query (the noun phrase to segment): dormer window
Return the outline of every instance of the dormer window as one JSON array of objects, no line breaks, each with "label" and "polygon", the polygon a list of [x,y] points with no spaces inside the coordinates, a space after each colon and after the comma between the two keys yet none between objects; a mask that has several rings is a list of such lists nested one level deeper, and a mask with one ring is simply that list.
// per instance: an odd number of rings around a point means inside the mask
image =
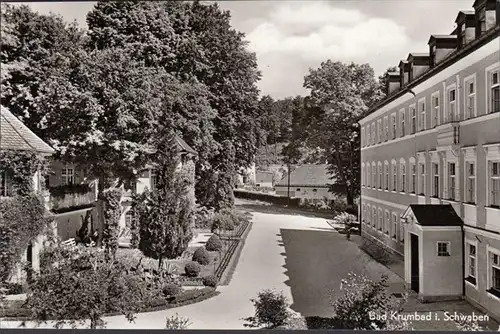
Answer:
[{"label": "dormer window", "polygon": [[484,7],[479,10],[478,20],[479,19],[480,32],[482,35],[485,31],[486,33],[486,8]]},{"label": "dormer window", "polygon": [[460,26],[460,45],[463,47],[466,43],[466,27],[465,23]]}]

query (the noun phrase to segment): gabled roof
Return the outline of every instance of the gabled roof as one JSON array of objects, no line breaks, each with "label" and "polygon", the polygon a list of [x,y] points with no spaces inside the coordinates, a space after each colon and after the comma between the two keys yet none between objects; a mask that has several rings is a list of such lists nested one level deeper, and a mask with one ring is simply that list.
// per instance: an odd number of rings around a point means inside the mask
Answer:
[{"label": "gabled roof", "polygon": [[452,205],[448,204],[441,205],[439,204],[411,204],[407,209],[403,215],[403,218],[406,218],[411,210],[416,219],[416,223],[422,226],[463,226],[463,221],[457,214],[453,208]]},{"label": "gabled roof", "polygon": [[15,116],[5,107],[1,105],[0,112],[0,150],[34,151],[46,154],[52,154],[56,151],[35,134]]},{"label": "gabled roof", "polygon": [[[327,165],[323,164],[317,165],[310,164],[300,166],[293,171],[290,176],[290,186],[321,186],[325,187],[329,184],[333,183],[333,179],[330,179],[331,175],[327,169]],[[277,186],[288,186],[288,179],[286,176],[275,185]]]},{"label": "gabled roof", "polygon": [[186,152],[192,154],[197,155],[197,152],[191,147],[180,137],[176,135],[175,138],[181,150],[181,152]]}]

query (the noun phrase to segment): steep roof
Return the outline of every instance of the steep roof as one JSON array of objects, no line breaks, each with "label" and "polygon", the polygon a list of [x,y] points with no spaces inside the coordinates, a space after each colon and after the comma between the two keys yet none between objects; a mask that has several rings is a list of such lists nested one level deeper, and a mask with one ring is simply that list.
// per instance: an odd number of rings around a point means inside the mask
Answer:
[{"label": "steep roof", "polygon": [[177,136],[175,138],[181,150],[181,151],[197,155],[197,152],[184,141],[181,137]]},{"label": "steep roof", "polygon": [[[290,186],[326,186],[333,182],[329,173],[327,169],[327,165],[323,164],[317,165],[309,164],[300,166],[294,170],[292,172],[290,176]],[[288,186],[288,179],[286,176],[275,185],[277,186]]]},{"label": "steep roof", "polygon": [[47,154],[52,154],[56,151],[35,134],[5,107],[1,105],[0,112],[0,150],[34,151]]},{"label": "steep roof", "polygon": [[409,206],[412,211],[416,219],[418,224],[422,226],[463,226],[463,221],[457,214],[451,205],[449,204],[442,205],[438,204],[413,204]]}]

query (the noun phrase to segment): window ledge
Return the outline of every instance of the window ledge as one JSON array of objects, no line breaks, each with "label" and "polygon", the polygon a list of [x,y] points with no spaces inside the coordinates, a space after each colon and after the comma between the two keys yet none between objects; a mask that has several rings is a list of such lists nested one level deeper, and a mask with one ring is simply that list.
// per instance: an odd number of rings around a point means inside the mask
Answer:
[{"label": "window ledge", "polygon": [[414,193],[409,193],[410,196],[415,196],[413,197],[418,196]]},{"label": "window ledge", "polygon": [[392,236],[392,238],[391,239],[395,241],[397,241],[397,240],[396,236]]},{"label": "window ledge", "polygon": [[398,193],[394,190],[389,191],[392,193]]},{"label": "window ledge", "polygon": [[380,188],[376,189],[379,191],[382,191],[382,189]]},{"label": "window ledge", "polygon": [[478,206],[474,203],[465,203],[464,201],[463,205],[464,203],[464,206],[472,207],[476,208]]},{"label": "window ledge", "polygon": [[489,297],[498,301],[500,301],[500,291],[496,290],[489,288],[491,289],[486,290],[488,297]]},{"label": "window ledge", "polygon": [[406,192],[402,191],[398,192],[403,195],[406,195]]},{"label": "window ledge", "polygon": [[500,207],[498,207],[486,206],[485,209],[489,211],[500,211]]},{"label": "window ledge", "polygon": [[418,194],[417,196],[420,198],[426,198],[426,195],[424,194]]},{"label": "window ledge", "polygon": [[384,192],[389,192],[389,190],[385,189]]},{"label": "window ledge", "polygon": [[478,289],[477,285],[477,281],[476,278],[470,276],[466,278],[465,279],[466,284],[471,286],[477,290]]},{"label": "window ledge", "polygon": [[459,201],[450,199],[444,199],[442,200],[450,203],[459,203]]}]

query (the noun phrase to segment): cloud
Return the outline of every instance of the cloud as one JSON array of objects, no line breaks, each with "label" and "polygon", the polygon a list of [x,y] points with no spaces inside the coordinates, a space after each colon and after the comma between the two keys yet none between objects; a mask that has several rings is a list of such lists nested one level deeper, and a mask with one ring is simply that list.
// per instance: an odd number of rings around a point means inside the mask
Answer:
[{"label": "cloud", "polygon": [[[265,21],[256,26],[247,36],[249,47],[252,51],[256,52],[263,75],[262,80],[259,85],[264,92],[277,91],[281,90],[296,93],[300,93],[304,91],[302,87],[303,77],[307,72],[307,68],[319,66],[321,62],[329,59],[347,62],[370,63],[377,74],[381,74],[388,66],[395,65],[411,51],[419,51],[412,49],[412,42],[407,34],[406,29],[391,18],[369,17],[356,8],[351,9],[337,8],[335,2],[302,1],[292,3],[278,2],[270,12]],[[283,68],[287,70],[286,74],[282,73]]]}]

